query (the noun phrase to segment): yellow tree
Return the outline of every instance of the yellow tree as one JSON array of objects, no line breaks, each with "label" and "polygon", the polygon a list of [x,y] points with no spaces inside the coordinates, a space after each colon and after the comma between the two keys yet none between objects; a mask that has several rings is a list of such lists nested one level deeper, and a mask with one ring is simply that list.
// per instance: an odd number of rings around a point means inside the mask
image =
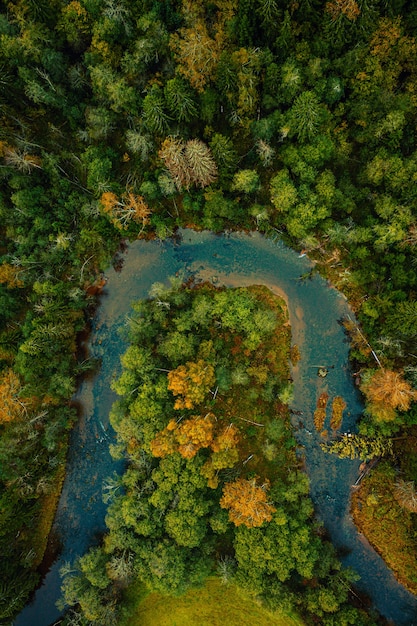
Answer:
[{"label": "yellow tree", "polygon": [[211,412],[204,416],[193,416],[192,418],[182,421],[178,427],[176,433],[176,439],[178,443],[178,452],[185,458],[193,458],[201,448],[209,447],[213,439],[213,430],[215,423],[215,417]]},{"label": "yellow tree", "polygon": [[171,38],[170,45],[175,55],[179,73],[182,74],[199,93],[203,92],[206,85],[214,76],[222,48],[224,39],[222,30],[218,31],[213,38],[209,36],[206,25],[203,19],[197,18],[192,24],[190,28],[184,28],[179,31],[179,34],[175,33]]},{"label": "yellow tree", "polygon": [[239,461],[239,453],[237,448],[239,441],[239,432],[237,428],[234,424],[229,424],[217,435],[210,445],[213,451],[213,453],[203,466],[201,472],[207,479],[207,483],[210,488],[216,489],[219,483],[218,476],[219,470],[232,467]]},{"label": "yellow tree", "polygon": [[365,395],[368,401],[367,407],[371,414],[381,421],[388,421],[394,419],[396,409],[406,411],[410,408],[411,402],[417,400],[417,393],[403,377],[401,373],[390,370],[379,369],[370,375],[361,386],[361,389]]},{"label": "yellow tree", "polygon": [[265,480],[263,485],[259,486],[256,483],[256,479],[248,480],[239,477],[235,482],[226,484],[223,489],[223,495],[220,501],[220,506],[229,510],[229,518],[236,526],[245,525],[250,528],[260,526],[265,522],[270,521],[276,509],[271,503],[267,501],[267,492],[269,488],[269,481]]},{"label": "yellow tree", "polygon": [[19,272],[23,271],[7,263],[0,264],[0,284],[6,284],[8,288],[20,288],[24,286],[23,282],[19,278]]},{"label": "yellow tree", "polygon": [[177,422],[173,419],[171,419],[166,428],[157,434],[155,438],[151,441],[150,446],[151,452],[153,456],[159,458],[163,458],[171,454],[176,451],[177,447],[177,443],[175,437],[175,431],[177,427]]},{"label": "yellow tree", "polygon": [[338,19],[342,14],[351,21],[355,21],[360,14],[360,8],[355,0],[333,0],[326,3],[325,11],[329,13],[334,21]]},{"label": "yellow tree", "polygon": [[21,397],[21,390],[22,390],[19,378],[13,370],[9,368],[0,376],[0,424],[14,421],[21,418],[30,403],[30,399]]},{"label": "yellow tree", "polygon": [[188,362],[184,365],[180,366],[168,373],[168,388],[175,396],[179,396],[175,402],[174,409],[192,409],[197,404],[201,403],[204,399],[210,388],[214,384],[215,380],[214,369],[212,365],[201,359],[196,362]]}]

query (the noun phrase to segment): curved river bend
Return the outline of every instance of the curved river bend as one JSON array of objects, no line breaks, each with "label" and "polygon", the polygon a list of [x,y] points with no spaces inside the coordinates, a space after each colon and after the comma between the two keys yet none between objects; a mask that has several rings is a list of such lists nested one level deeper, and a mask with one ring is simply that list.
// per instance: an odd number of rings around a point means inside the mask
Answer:
[{"label": "curved river bend", "polygon": [[[122,468],[110,458],[108,447],[112,440],[112,433],[108,423],[108,414],[115,397],[109,388],[112,377],[120,372],[120,357],[126,348],[117,331],[124,324],[132,301],[146,297],[151,285],[179,272],[230,286],[264,284],[277,293],[285,293],[288,304],[294,343],[300,347],[301,360],[293,371],[294,389],[293,409],[298,413],[294,422],[298,443],[304,447],[307,471],[311,482],[311,494],[318,515],[324,522],[335,545],[348,555],[342,559],[344,564],[353,567],[361,577],[358,587],[369,595],[379,611],[400,626],[417,626],[417,598],[400,586],[382,560],[356,530],[349,516],[350,489],[358,474],[358,461],[345,460],[323,453],[319,446],[320,438],[314,428],[313,415],[319,393],[327,392],[331,398],[337,395],[343,396],[347,404],[342,425],[344,431],[353,430],[362,408],[348,368],[348,345],[338,320],[350,311],[343,296],[317,276],[308,281],[300,278],[311,269],[311,263],[280,243],[275,243],[256,233],[251,235],[237,234],[217,236],[210,233],[182,230],[182,243],[137,241],[129,247],[122,273],[108,270],[108,282],[97,313],[91,338],[90,355],[102,359],[102,367],[94,380],[83,382],[76,398],[82,408],[81,419],[72,434],[66,478],[53,529],[62,546],[60,556],[47,574],[32,603],[27,605],[15,621],[15,626],[49,626],[59,619],[60,613],[54,604],[60,596],[59,568],[66,562],[71,562],[99,538],[105,529],[104,519],[106,507],[101,497],[106,478]],[[325,379],[317,377],[317,365],[325,365],[330,371]]]}]

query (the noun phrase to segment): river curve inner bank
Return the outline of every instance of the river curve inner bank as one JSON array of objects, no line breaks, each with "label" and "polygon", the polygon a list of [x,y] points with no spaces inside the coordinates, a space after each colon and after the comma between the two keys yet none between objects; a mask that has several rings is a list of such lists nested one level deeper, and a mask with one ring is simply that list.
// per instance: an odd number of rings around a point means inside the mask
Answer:
[{"label": "river curve inner bank", "polygon": [[[91,355],[101,359],[102,367],[94,380],[83,382],[76,399],[83,407],[83,414],[72,436],[66,478],[53,530],[61,538],[62,552],[46,577],[33,602],[24,609],[15,622],[15,626],[49,626],[60,616],[54,602],[59,598],[59,568],[67,561],[72,561],[83,553],[104,531],[105,506],[101,497],[106,478],[118,469],[107,450],[113,436],[108,424],[108,413],[115,396],[110,390],[111,377],[120,371],[119,358],[126,348],[117,331],[125,322],[132,301],[146,297],[152,283],[165,281],[169,275],[179,274],[230,286],[265,285],[280,295],[284,293],[288,305],[294,343],[300,348],[301,359],[293,371],[294,389],[294,426],[298,442],[302,447],[311,484],[311,494],[318,517],[322,519],[335,545],[348,555],[343,558],[344,564],[352,567],[362,576],[358,587],[368,594],[380,612],[400,626],[411,626],[417,622],[417,599],[398,584],[390,570],[363,537],[359,536],[349,514],[351,484],[356,480],[359,463],[327,455],[320,448],[320,436],[314,429],[313,415],[319,395],[327,392],[331,397],[342,396],[347,404],[342,425],[344,431],[353,430],[363,407],[351,377],[348,362],[348,345],[338,319],[351,312],[344,297],[317,275],[307,280],[302,278],[311,268],[311,262],[278,242],[273,242],[256,233],[251,235],[237,233],[219,236],[211,233],[180,230],[181,241],[150,242],[138,241],[129,246],[122,273],[108,270],[108,280],[96,318],[91,339]],[[328,368],[328,376],[321,378],[316,374],[318,363]]]}]

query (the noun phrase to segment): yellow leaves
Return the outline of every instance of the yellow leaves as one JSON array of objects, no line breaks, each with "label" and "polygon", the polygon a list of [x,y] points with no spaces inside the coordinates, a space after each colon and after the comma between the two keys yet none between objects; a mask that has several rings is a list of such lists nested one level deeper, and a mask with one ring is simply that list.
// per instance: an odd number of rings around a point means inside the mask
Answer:
[{"label": "yellow leaves", "polygon": [[180,34],[171,35],[170,46],[175,55],[179,71],[199,93],[202,93],[206,84],[214,77],[215,72],[222,48],[224,39],[221,31],[217,32],[214,39],[209,36],[205,22],[201,19],[196,19],[190,28],[184,28],[179,31]]},{"label": "yellow leaves", "polygon": [[381,369],[376,371],[368,377],[362,385],[361,389],[365,395],[368,401],[367,407],[371,414],[377,419],[381,421],[389,421],[394,419],[396,410],[406,411],[410,408],[411,402],[417,400],[417,393],[408,382],[404,380],[401,373],[389,370],[383,370]]},{"label": "yellow leaves", "polygon": [[360,14],[360,8],[355,0],[332,0],[331,2],[327,2],[325,7],[325,11],[331,15],[333,21],[336,21],[342,14],[351,21],[355,21]]},{"label": "yellow leaves", "polygon": [[78,0],[72,0],[71,2],[62,8],[62,14],[65,19],[74,22],[75,20],[77,29],[81,31],[83,34],[89,34],[90,24],[89,16],[87,11],[81,4]]},{"label": "yellow leaves", "polygon": [[236,526],[245,525],[250,528],[261,526],[263,523],[272,519],[272,514],[277,510],[272,504],[267,501],[267,491],[269,488],[269,482],[267,479],[262,486],[256,486],[256,479],[248,480],[239,477],[235,482],[225,484],[223,491],[223,495],[220,501],[220,506],[229,510],[229,518]]},{"label": "yellow leaves", "polygon": [[18,420],[24,413],[29,402],[29,400],[20,397],[21,389],[20,379],[12,369],[8,369],[0,376],[0,424]]},{"label": "yellow leaves", "polygon": [[389,18],[383,18],[380,20],[378,28],[373,35],[370,45],[370,50],[371,54],[377,56],[382,59],[386,57],[390,51],[390,50],[399,40],[402,34],[401,23],[401,19],[398,17],[393,20]]},{"label": "yellow leaves", "polygon": [[182,365],[168,373],[168,388],[176,396],[181,396],[175,402],[174,409],[192,409],[197,404],[201,403],[204,399],[208,391],[215,381],[214,369],[212,365],[200,359],[196,362],[188,362],[184,365]]},{"label": "yellow leaves", "polygon": [[119,199],[115,193],[111,192],[104,192],[100,198],[100,202],[105,213],[108,214],[113,224],[120,230],[126,230],[129,224],[132,220],[137,223],[142,224],[143,229],[148,222],[151,212],[144,200],[142,196],[133,194],[132,192],[127,192]]},{"label": "yellow leaves", "polygon": [[7,263],[0,264],[0,284],[6,284],[8,288],[22,288],[24,285],[22,281],[18,277],[21,270]]},{"label": "yellow leaves", "polygon": [[214,452],[218,452],[232,448],[236,448],[238,444],[239,440],[239,432],[237,428],[234,424],[230,424],[224,428],[224,429],[215,439],[212,443],[211,446]]},{"label": "yellow leaves", "polygon": [[333,401],[332,406],[332,413],[330,423],[331,428],[334,430],[338,430],[342,423],[343,416],[343,412],[347,405],[342,396],[336,396]]},{"label": "yellow leaves", "polygon": [[200,449],[209,447],[213,439],[213,431],[215,423],[215,417],[211,412],[204,416],[196,416],[177,422],[171,419],[166,428],[157,435],[151,443],[150,446],[153,456],[162,458],[177,451],[185,458],[190,459],[194,457]]},{"label": "yellow leaves", "polygon": [[203,417],[195,417],[181,422],[177,430],[176,436],[178,444],[178,450],[182,457],[190,459],[194,457],[200,448],[207,447],[211,444],[213,437],[214,415],[210,413]]}]

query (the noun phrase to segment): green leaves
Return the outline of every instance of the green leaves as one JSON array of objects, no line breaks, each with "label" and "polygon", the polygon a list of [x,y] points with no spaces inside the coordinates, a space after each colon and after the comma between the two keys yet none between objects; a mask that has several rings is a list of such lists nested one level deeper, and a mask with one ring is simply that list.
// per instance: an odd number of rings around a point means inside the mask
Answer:
[{"label": "green leaves", "polygon": [[301,142],[309,141],[319,133],[320,128],[326,117],[326,112],[324,108],[320,103],[316,94],[311,91],[305,91],[297,97],[289,112],[288,118],[292,135],[296,134],[298,138]]}]

